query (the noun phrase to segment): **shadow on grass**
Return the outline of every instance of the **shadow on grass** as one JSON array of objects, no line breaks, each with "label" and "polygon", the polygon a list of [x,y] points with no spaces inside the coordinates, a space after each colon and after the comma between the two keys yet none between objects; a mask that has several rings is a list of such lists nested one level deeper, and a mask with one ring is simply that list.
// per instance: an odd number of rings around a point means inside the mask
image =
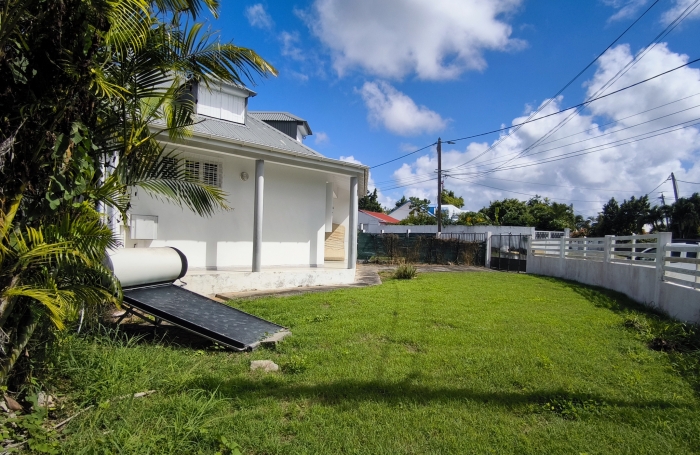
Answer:
[{"label": "shadow on grass", "polygon": [[408,376],[404,381],[396,382],[377,380],[364,381],[342,380],[324,384],[286,384],[282,382],[240,377],[222,381],[215,376],[203,376],[186,384],[185,388],[216,393],[225,398],[244,399],[248,397],[257,399],[272,398],[279,400],[300,399],[331,406],[350,407],[356,406],[360,402],[381,402],[394,406],[404,405],[408,403],[420,405],[431,405],[435,403],[464,402],[472,402],[531,412],[542,408],[545,404],[556,403],[560,406],[574,408],[603,409],[608,407],[642,409],[685,409],[696,410],[697,406],[661,400],[615,399],[587,393],[574,393],[562,389],[518,392],[487,392],[461,388],[429,387],[412,384],[418,375],[414,374]]},{"label": "shadow on grass", "polygon": [[637,302],[619,292],[600,287],[582,284],[574,281],[551,277],[535,275],[538,279],[564,286],[583,297],[597,307],[606,309],[621,315],[625,318],[621,325],[634,333],[644,341],[650,349],[667,352],[674,370],[690,384],[698,395],[700,395],[700,326],[675,320],[658,309]]}]

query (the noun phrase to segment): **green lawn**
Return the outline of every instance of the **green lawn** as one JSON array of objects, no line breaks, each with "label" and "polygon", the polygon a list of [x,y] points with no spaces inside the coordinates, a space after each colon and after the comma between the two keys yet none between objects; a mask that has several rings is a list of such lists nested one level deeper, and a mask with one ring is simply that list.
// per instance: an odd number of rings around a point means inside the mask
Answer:
[{"label": "green lawn", "polygon": [[[245,454],[401,454],[405,453],[680,454],[700,453],[700,405],[691,374],[682,374],[684,357],[647,348],[651,329],[668,330],[669,324],[635,309],[623,298],[570,283],[533,276],[499,273],[425,273],[410,281],[391,280],[380,286],[299,296],[232,302],[235,306],[291,328],[293,335],[276,349],[241,354],[212,349],[196,350],[167,343],[102,336],[65,340],[56,358],[56,380],[75,407],[62,410],[66,415],[90,404],[97,405],[68,424],[62,450],[69,454],[95,453],[232,453],[225,447],[235,441]],[[284,367],[281,374],[250,373],[249,362],[258,359],[271,359]],[[113,397],[156,388],[157,393],[143,399],[106,401]]]}]

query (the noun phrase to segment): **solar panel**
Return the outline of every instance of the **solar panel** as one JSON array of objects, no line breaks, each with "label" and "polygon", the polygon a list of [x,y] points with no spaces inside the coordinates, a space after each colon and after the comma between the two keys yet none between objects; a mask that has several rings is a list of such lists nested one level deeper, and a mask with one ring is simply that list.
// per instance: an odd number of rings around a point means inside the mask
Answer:
[{"label": "solar panel", "polygon": [[240,350],[252,349],[258,345],[261,340],[286,328],[257,317],[172,284],[125,289],[123,292],[125,304],[168,322],[186,329],[224,345]]}]

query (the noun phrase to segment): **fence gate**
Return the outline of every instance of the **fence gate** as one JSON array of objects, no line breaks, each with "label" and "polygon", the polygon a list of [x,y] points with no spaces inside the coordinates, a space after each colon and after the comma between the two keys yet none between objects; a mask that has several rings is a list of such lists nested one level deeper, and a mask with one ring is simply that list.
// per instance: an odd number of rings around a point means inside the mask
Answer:
[{"label": "fence gate", "polygon": [[490,250],[491,255],[490,264],[490,268],[502,271],[522,272],[526,272],[526,265],[527,251],[529,235],[514,235],[509,234],[505,235],[491,235]]}]

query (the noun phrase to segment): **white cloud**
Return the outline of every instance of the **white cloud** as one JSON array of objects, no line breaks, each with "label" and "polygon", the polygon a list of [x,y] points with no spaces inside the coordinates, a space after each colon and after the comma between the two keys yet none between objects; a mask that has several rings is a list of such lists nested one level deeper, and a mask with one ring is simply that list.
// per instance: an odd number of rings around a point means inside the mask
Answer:
[{"label": "white cloud", "polygon": [[301,15],[313,32],[330,50],[334,67],[341,76],[350,69],[358,68],[378,76],[388,78],[399,78],[415,72],[420,79],[438,80],[455,78],[467,70],[483,70],[487,65],[482,53],[487,50],[505,51],[524,46],[522,41],[511,38],[512,28],[506,21],[506,16],[517,10],[523,0],[433,0],[429,1],[417,0],[315,0],[310,13]]},{"label": "white cloud", "polygon": [[445,128],[448,122],[437,113],[424,106],[418,106],[410,97],[399,91],[384,81],[377,81],[373,82],[366,82],[359,91],[368,110],[368,120],[375,125],[382,125],[391,132],[404,136],[410,136],[439,131]]},{"label": "white cloud", "polygon": [[316,145],[320,145],[327,144],[330,140],[330,139],[327,133],[319,131],[319,132],[314,133],[314,137],[315,143]]},{"label": "white cloud", "polygon": [[299,45],[300,38],[298,32],[291,32],[284,31],[279,35],[279,39],[282,44],[282,49],[281,51],[282,55],[290,58],[294,60],[301,61],[305,60],[305,55],[303,51]]},{"label": "white cloud", "polygon": [[253,5],[246,8],[245,14],[251,26],[264,29],[271,29],[274,23],[270,15],[266,12],[264,6],[259,3]]},{"label": "white cloud", "polygon": [[629,19],[635,17],[642,7],[646,6],[649,0],[604,0],[604,3],[618,10],[614,15],[609,18],[609,21],[615,21]]},{"label": "white cloud", "polygon": [[[375,182],[372,176],[372,172],[370,170],[368,176],[368,180],[367,185],[368,191],[372,192],[376,188],[377,188],[378,200],[383,207],[393,207],[396,201],[396,200],[391,197],[385,196],[381,191],[381,190],[376,187]],[[348,156],[340,156],[338,160],[356,164],[364,164],[359,160],[358,160],[352,155]]]},{"label": "white cloud", "polygon": [[[594,215],[611,196],[618,200],[646,194],[673,172],[679,180],[700,182],[700,127],[691,125],[700,122],[700,70],[687,67],[628,90],[592,103],[587,111],[572,115],[568,123],[537,147],[520,157],[524,149],[554,128],[571,113],[554,116],[526,125],[493,150],[478,158],[489,147],[488,143],[471,143],[461,149],[445,146],[443,154],[443,169],[447,169],[446,187],[465,197],[466,209],[477,210],[493,200],[511,197],[526,199],[535,194],[555,198],[556,202],[573,203],[577,214]],[[688,56],[672,52],[664,43],[652,50],[608,91],[623,87],[688,62]],[[586,85],[589,97],[634,57],[628,45],[618,45],[599,60],[596,72]],[[436,158],[433,151],[403,165],[394,172],[393,177],[398,184],[428,179],[434,176]],[[437,193],[435,179],[387,193],[397,199],[402,195],[434,198]],[[544,108],[540,115],[556,112],[565,105],[575,104],[576,100],[564,103],[560,96]],[[654,203],[660,192],[665,192],[668,201],[672,194],[671,184],[667,182],[648,196]],[[681,193],[687,195],[698,188],[681,184]],[[505,169],[486,175],[477,173],[493,169],[502,163]],[[537,162],[558,159],[567,154],[582,154],[573,158],[542,163]],[[639,134],[650,139],[623,144]],[[524,115],[513,120],[513,124],[524,121],[528,117]],[[472,159],[476,159],[467,166],[455,167]]]},{"label": "white cloud", "polygon": [[700,8],[697,4],[695,7],[690,7],[696,0],[673,0],[673,6],[663,14],[662,18],[662,22],[668,24],[674,21],[678,17],[689,7],[694,8],[690,14],[684,21],[700,18]]}]

